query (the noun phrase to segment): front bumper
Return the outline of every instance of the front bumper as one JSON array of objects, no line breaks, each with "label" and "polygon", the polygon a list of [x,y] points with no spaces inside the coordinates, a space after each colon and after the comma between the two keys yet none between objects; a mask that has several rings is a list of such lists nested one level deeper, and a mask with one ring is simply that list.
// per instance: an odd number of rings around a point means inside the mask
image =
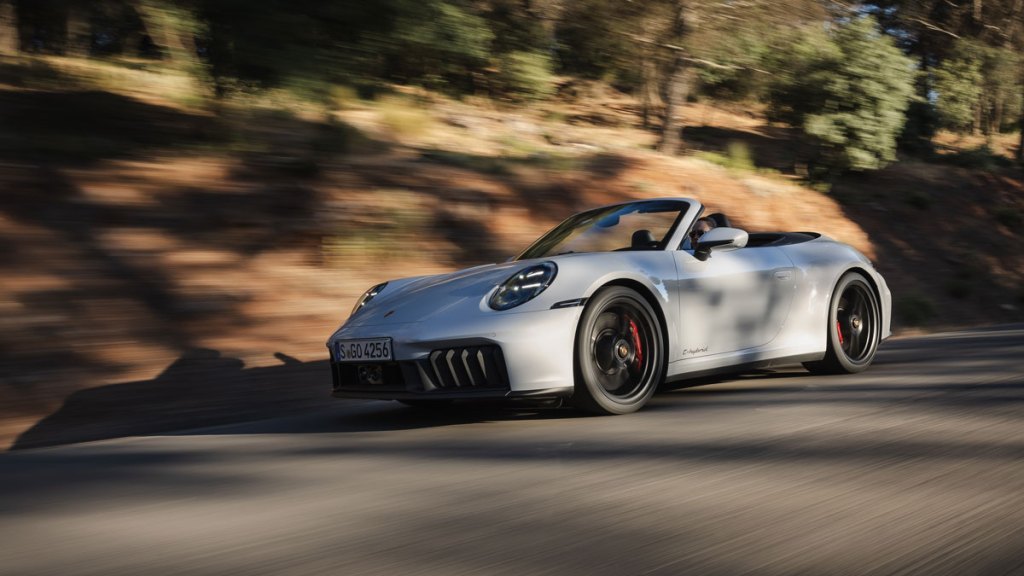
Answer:
[{"label": "front bumper", "polygon": [[390,337],[394,361],[379,363],[341,363],[332,361],[333,395],[337,397],[382,399],[551,397],[571,395],[573,388],[573,353],[576,328],[582,307],[574,307],[523,313],[495,313],[469,314],[450,321],[343,326],[328,341],[329,350],[337,340]]},{"label": "front bumper", "polygon": [[416,360],[396,361],[377,363],[348,363],[332,362],[333,389],[335,395],[361,394],[366,395],[394,394],[464,395],[505,396],[510,390],[507,371],[500,347],[492,345],[440,349],[432,351],[427,357]]}]

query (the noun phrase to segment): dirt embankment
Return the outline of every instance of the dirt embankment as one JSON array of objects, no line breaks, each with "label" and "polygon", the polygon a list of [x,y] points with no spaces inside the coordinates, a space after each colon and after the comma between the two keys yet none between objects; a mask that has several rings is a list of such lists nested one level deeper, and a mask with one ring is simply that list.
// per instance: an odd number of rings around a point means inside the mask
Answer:
[{"label": "dirt embankment", "polygon": [[[75,126],[39,136],[30,118],[47,110],[17,92],[2,92],[0,110],[17,115],[30,147],[0,147],[0,238],[0,352],[0,447],[23,447],[259,417],[329,403],[324,341],[364,288],[388,278],[437,272],[513,256],[535,237],[577,209],[633,198],[689,195],[730,216],[735,225],[752,230],[816,230],[852,244],[873,258],[889,279],[897,299],[897,328],[1022,320],[1021,179],[1019,172],[979,173],[946,166],[907,164],[837,185],[831,196],[799,186],[784,170],[800,167],[776,147],[786,146],[785,134],[752,116],[696,106],[687,111],[696,147],[721,155],[732,141],[748,142],[779,174],[723,167],[700,157],[667,158],[644,149],[652,139],[624,97],[523,113],[439,100],[417,101],[415,109],[366,104],[342,109],[326,121],[274,115],[229,120],[133,101],[129,107],[66,97],[81,110],[118,119],[84,156]],[[243,143],[225,144],[218,132],[231,128]],[[198,140],[178,150],[162,143]],[[55,142],[72,148],[69,154],[54,153]]]}]

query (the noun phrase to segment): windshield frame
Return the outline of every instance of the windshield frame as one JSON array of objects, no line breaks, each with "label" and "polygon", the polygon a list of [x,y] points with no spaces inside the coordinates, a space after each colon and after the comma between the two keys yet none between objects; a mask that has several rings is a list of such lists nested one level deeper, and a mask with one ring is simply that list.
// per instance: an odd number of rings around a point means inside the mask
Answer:
[{"label": "windshield frame", "polygon": [[[516,257],[516,261],[540,258],[548,258],[560,255],[548,253],[553,247],[564,241],[571,231],[579,228],[579,222],[589,219],[594,219],[613,214],[628,206],[648,205],[666,208],[661,210],[647,210],[651,212],[665,212],[678,211],[677,215],[657,248],[649,249],[653,251],[661,251],[674,250],[678,242],[674,242],[682,224],[690,215],[701,210],[700,203],[690,199],[674,198],[660,198],[656,199],[639,200],[600,207],[575,214],[564,220],[541,236]],[[595,251],[593,252],[571,252],[574,253],[604,253],[608,251]]]}]

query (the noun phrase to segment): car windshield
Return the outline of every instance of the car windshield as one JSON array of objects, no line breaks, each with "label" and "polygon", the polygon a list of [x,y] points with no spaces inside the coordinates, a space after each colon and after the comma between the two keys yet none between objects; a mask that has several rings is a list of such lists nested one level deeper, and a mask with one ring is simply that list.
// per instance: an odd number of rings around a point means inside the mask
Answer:
[{"label": "car windshield", "polygon": [[651,250],[662,249],[678,222],[686,212],[688,204],[678,201],[644,201],[596,209],[572,216],[540,238],[521,255],[519,259],[543,258],[561,254],[635,250]]}]

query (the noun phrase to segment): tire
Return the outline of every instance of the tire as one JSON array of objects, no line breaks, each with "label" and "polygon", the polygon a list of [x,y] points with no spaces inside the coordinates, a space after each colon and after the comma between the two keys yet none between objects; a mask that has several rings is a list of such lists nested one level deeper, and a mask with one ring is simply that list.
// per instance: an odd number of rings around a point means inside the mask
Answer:
[{"label": "tire", "polygon": [[623,287],[612,287],[601,291],[591,298],[582,316],[577,332],[575,351],[575,384],[573,403],[577,408],[592,413],[606,415],[634,413],[645,405],[663,379],[665,363],[665,343],[661,326],[651,305],[636,291]]},{"label": "tire", "polygon": [[876,354],[880,340],[881,326],[880,308],[877,297],[873,289],[861,273],[852,272],[843,276],[837,284],[830,303],[827,328],[827,348],[825,357],[820,361],[804,363],[804,367],[814,374],[832,374],[857,373],[865,370],[872,362]]}]

